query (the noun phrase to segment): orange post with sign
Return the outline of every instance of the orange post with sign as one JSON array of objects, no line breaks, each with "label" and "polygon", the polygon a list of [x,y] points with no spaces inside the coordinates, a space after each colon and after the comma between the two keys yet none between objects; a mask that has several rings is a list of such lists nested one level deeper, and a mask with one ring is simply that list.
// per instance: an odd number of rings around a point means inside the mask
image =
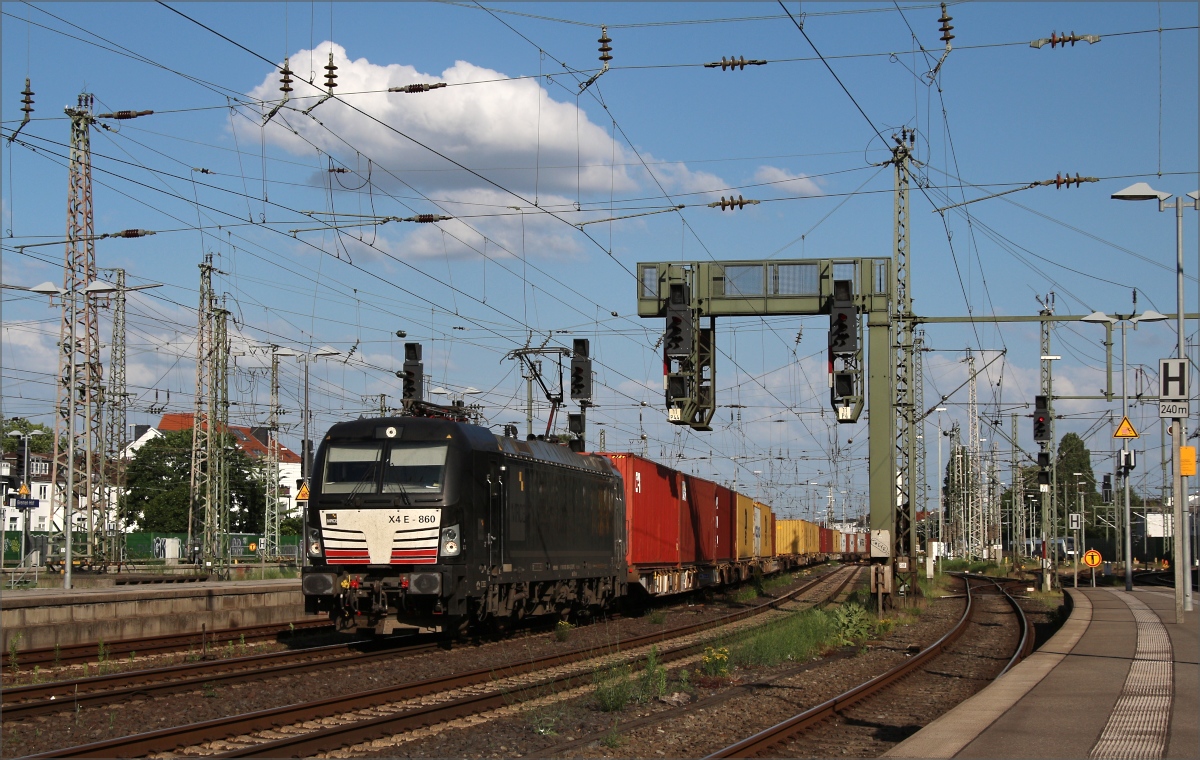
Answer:
[{"label": "orange post with sign", "polygon": [[1191,477],[1196,475],[1196,447],[1192,446],[1181,446],[1179,459],[1180,463],[1180,474],[1185,477]]},{"label": "orange post with sign", "polygon": [[1102,557],[1099,551],[1093,549],[1089,549],[1084,553],[1082,558],[1085,565],[1091,569],[1091,585],[1095,589],[1095,570],[1102,562]]}]

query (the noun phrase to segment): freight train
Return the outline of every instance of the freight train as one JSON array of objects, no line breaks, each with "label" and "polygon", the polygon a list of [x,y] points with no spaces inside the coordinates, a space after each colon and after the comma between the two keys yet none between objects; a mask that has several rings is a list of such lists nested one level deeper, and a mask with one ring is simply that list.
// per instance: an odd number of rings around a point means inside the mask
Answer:
[{"label": "freight train", "polygon": [[484,625],[500,627],[529,615],[595,614],[629,598],[676,594],[843,556],[865,556],[866,534],[841,533],[801,520],[778,519],[769,506],[723,486],[629,453],[578,453],[556,443],[497,435],[483,427],[451,420],[420,417],[386,417],[339,423],[328,431],[317,452],[304,529],[309,564],[301,573],[307,613],[326,613],[342,627],[386,629],[397,623],[458,633]]}]

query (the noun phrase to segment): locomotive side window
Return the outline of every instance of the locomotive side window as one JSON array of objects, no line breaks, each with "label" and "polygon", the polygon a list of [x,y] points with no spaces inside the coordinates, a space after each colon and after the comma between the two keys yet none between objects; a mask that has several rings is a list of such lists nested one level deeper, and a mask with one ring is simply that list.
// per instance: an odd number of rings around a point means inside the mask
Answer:
[{"label": "locomotive side window", "polygon": [[383,478],[383,493],[393,493],[415,491],[441,491],[443,486],[448,447],[443,443],[406,442],[394,444],[390,451]]},{"label": "locomotive side window", "polygon": [[381,444],[356,444],[352,445],[330,445],[326,458],[322,489],[325,494],[362,492],[374,493],[382,449]]}]

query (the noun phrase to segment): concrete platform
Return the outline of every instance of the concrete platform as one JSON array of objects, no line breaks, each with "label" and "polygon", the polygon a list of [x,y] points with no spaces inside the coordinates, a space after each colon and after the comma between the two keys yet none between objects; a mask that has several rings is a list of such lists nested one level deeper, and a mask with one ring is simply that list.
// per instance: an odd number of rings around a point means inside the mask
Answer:
[{"label": "concrete platform", "polygon": [[1067,589],[1075,603],[1072,615],[1053,638],[1010,672],[889,751],[884,757],[920,758],[1200,758],[1200,732],[1198,728],[1200,674],[1199,612],[1187,613],[1184,625],[1174,623],[1174,590],[1139,587],[1128,593],[1121,589]]},{"label": "concrete platform", "polygon": [[314,618],[305,616],[299,578],[279,580],[212,582],[147,586],[70,589],[34,589],[3,592],[0,625],[3,630],[3,651],[8,651],[10,641],[19,634],[18,651],[41,648],[127,639],[245,626],[279,624]]}]

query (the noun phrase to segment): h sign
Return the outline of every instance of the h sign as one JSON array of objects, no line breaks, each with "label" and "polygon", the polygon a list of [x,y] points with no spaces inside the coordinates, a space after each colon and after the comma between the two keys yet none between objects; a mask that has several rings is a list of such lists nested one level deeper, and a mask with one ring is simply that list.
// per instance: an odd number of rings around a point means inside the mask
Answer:
[{"label": "h sign", "polygon": [[1159,401],[1185,402],[1189,400],[1187,359],[1176,358],[1160,359],[1159,366]]}]

